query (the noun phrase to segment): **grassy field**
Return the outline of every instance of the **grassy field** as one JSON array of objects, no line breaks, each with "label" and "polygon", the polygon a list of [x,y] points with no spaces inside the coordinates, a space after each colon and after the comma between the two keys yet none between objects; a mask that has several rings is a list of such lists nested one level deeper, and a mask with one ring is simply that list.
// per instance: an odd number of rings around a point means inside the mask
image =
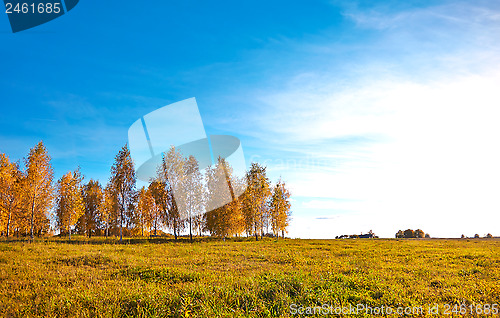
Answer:
[{"label": "grassy field", "polygon": [[[245,239],[221,241],[199,240],[193,243],[183,241],[135,239],[120,245],[114,240],[94,239],[90,241],[77,237],[72,243],[58,239],[27,241],[0,241],[0,317],[283,317],[298,316],[315,306],[326,304],[333,306],[310,316],[321,316],[325,313],[331,313],[335,316],[365,317],[378,316],[377,311],[368,312],[366,307],[392,309],[422,307],[424,312],[415,311],[406,316],[457,316],[453,311],[455,304],[467,309],[467,316],[499,316],[488,312],[488,304],[500,303],[500,241],[492,239],[432,240],[361,239],[351,240],[266,240],[257,242]],[[366,306],[362,311],[341,314],[339,310],[350,306]],[[437,304],[440,314],[436,315],[427,311]]]}]

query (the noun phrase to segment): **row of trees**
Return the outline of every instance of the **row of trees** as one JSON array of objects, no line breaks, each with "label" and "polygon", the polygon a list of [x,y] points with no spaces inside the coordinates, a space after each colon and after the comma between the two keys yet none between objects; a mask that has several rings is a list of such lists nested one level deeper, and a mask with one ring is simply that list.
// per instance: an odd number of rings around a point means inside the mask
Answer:
[{"label": "row of trees", "polygon": [[336,236],[335,239],[339,239],[360,238],[379,238],[379,237],[375,235],[375,234],[372,230],[368,230],[370,231],[366,234],[360,233],[362,234],[353,234],[349,235],[345,234],[344,235]]},{"label": "row of trees", "polygon": [[47,212],[51,209],[54,196],[52,181],[53,181],[53,171],[51,166],[49,157],[43,143],[39,143],[36,147],[32,148],[25,160],[25,171],[21,170],[18,163],[10,162],[8,157],[4,154],[0,154],[0,232],[4,235],[8,236],[13,232],[20,234],[29,235],[33,238],[34,235],[40,235],[49,231],[50,227],[49,217]]},{"label": "row of trees", "polygon": [[[484,235],[484,238],[493,238],[493,235],[491,233],[487,233],[489,234]],[[480,238],[480,235],[479,234],[475,234],[474,237],[475,238]],[[469,238],[463,234],[461,236],[462,239]]]},{"label": "row of trees", "polygon": [[416,230],[408,229],[404,231],[400,230],[396,233],[395,237],[398,238],[430,238],[430,235],[425,233],[423,230],[419,229]]},{"label": "row of trees", "polygon": [[5,235],[32,236],[51,233],[51,219],[61,234],[71,236],[74,232],[87,235],[115,235],[121,237],[135,235],[157,235],[165,230],[171,231],[176,239],[183,230],[188,230],[190,235],[208,233],[220,237],[254,235],[256,239],[270,233],[274,236],[285,235],[290,219],[290,194],[282,180],[273,185],[266,174],[266,168],[256,163],[252,164],[244,178],[234,177],[231,166],[221,157],[214,166],[207,168],[204,174],[199,171],[198,163],[193,156],[186,158],[173,147],[163,156],[155,177],[151,179],[147,187],[136,190],[136,178],[134,165],[127,144],[119,151],[111,168],[111,174],[106,187],[92,179],[85,183],[80,169],[65,173],[55,184],[49,154],[41,141],[24,160],[24,169],[4,155],[0,153],[0,234]]}]

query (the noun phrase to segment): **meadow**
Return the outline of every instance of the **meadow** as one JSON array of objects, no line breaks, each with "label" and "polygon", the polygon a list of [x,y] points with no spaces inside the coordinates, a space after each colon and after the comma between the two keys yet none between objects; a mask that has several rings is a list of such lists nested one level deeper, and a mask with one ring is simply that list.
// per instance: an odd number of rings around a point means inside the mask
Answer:
[{"label": "meadow", "polygon": [[[257,242],[250,239],[213,240],[208,238],[199,238],[192,242],[184,238],[179,241],[161,238],[149,239],[126,239],[122,245],[115,239],[96,238],[91,240],[76,236],[70,241],[58,238],[37,239],[32,243],[22,240],[0,241],[0,317],[275,317],[322,316],[327,312],[330,316],[359,317],[386,316],[437,317],[466,316],[489,317],[498,316],[490,305],[500,303],[500,239],[398,239],[284,240],[266,239]],[[383,306],[387,309],[423,307],[425,311],[403,314],[372,311]],[[333,310],[361,305],[373,310],[347,313]],[[438,309],[439,313],[429,312],[429,308]],[[460,308],[466,308],[467,313],[460,313]],[[322,313],[318,307],[325,305]]]}]

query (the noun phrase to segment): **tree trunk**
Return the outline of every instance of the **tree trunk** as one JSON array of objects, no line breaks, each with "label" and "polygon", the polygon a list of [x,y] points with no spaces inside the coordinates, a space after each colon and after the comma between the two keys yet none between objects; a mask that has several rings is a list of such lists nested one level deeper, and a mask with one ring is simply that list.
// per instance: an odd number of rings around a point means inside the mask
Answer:
[{"label": "tree trunk", "polygon": [[123,215],[123,210],[122,208],[120,215],[120,245],[123,241],[122,238],[122,231]]},{"label": "tree trunk", "polygon": [[34,238],[34,219],[35,201],[35,195],[34,193],[32,201],[31,218],[31,222],[30,220],[31,225],[30,236],[32,241]]},{"label": "tree trunk", "polygon": [[189,221],[189,229],[190,239],[191,243],[193,241],[192,234],[192,219],[190,216]]},{"label": "tree trunk", "polygon": [[254,231],[256,239],[257,242],[258,240],[258,223],[256,222],[254,222]]},{"label": "tree trunk", "polygon": [[174,237],[176,241],[177,239],[177,227],[176,220],[174,220],[174,224],[173,228],[174,232]]},{"label": "tree trunk", "polygon": [[68,228],[69,236],[69,240],[71,240],[71,211],[69,214]]},{"label": "tree trunk", "polygon": [[8,239],[10,232],[11,214],[12,216],[11,206],[9,209],[8,221],[7,223],[6,236]]}]

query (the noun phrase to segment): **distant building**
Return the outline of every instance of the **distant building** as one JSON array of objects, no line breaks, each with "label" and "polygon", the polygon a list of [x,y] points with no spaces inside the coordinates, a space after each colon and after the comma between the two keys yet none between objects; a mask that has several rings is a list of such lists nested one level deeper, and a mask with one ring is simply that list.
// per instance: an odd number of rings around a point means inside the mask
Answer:
[{"label": "distant building", "polygon": [[335,239],[346,239],[363,238],[379,238],[373,233],[370,233],[366,234],[361,234],[357,235],[357,234],[350,235],[346,235],[336,236]]},{"label": "distant building", "polygon": [[362,238],[374,238],[374,234],[373,233],[369,233],[367,234],[361,234],[357,237]]}]

